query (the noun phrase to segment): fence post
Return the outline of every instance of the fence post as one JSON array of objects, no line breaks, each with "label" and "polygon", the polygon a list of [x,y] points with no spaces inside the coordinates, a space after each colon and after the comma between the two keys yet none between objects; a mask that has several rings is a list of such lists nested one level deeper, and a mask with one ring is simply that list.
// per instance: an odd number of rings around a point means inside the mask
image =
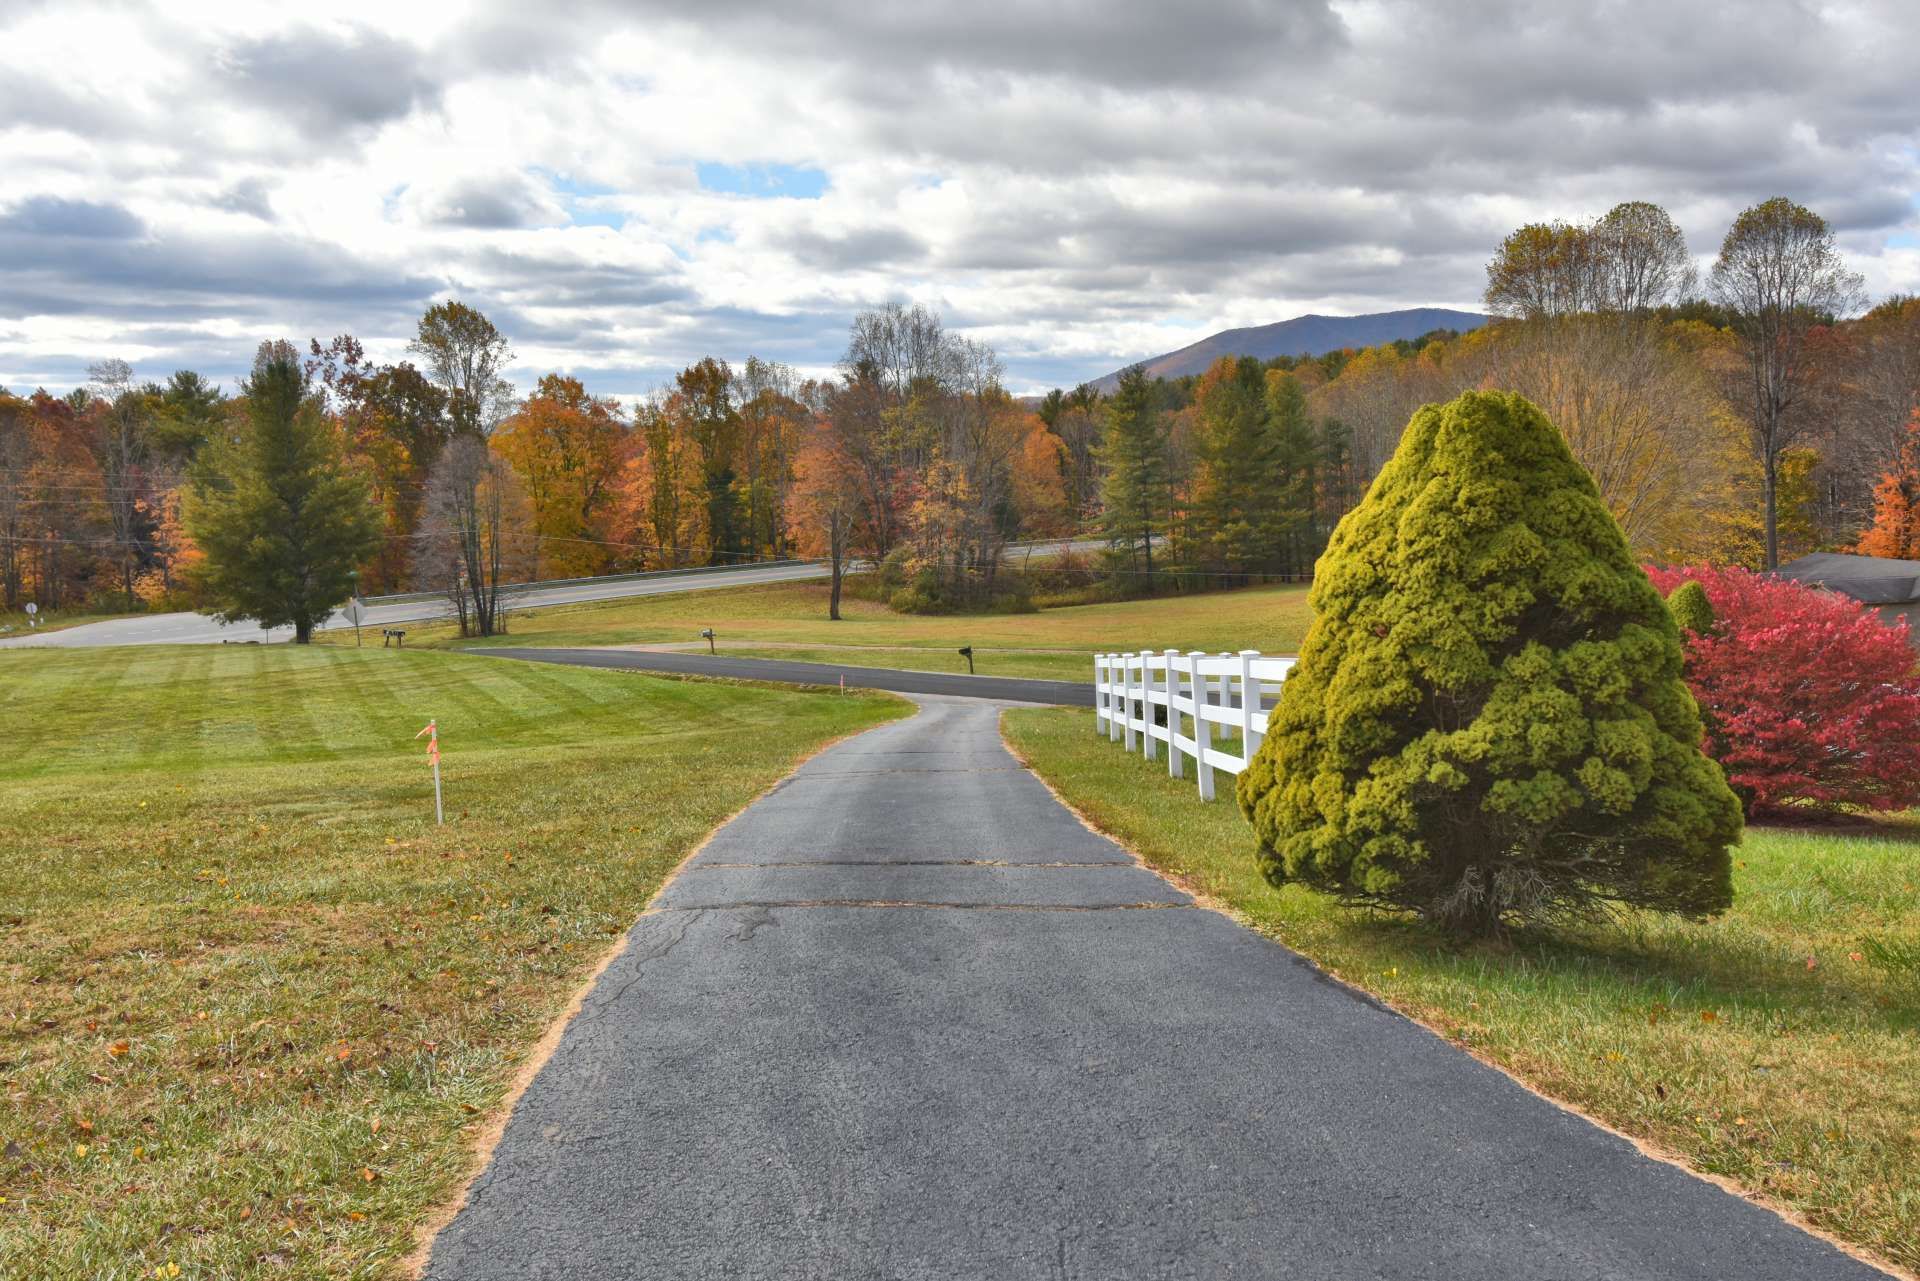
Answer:
[{"label": "fence post", "polygon": [[1157,759],[1153,700],[1153,685],[1150,666],[1152,652],[1144,650],[1140,652],[1143,693],[1142,698],[1142,728],[1143,742],[1142,753],[1145,760],[1152,761]]},{"label": "fence post", "polygon": [[1124,736],[1125,750],[1130,753],[1135,749],[1134,699],[1132,665],[1132,655],[1122,654],[1121,659],[1123,679]]},{"label": "fence post", "polygon": [[1117,684],[1119,673],[1114,669],[1120,655],[1109,653],[1107,657],[1108,707],[1108,734],[1110,742],[1118,742],[1121,737],[1122,728],[1118,716],[1120,705],[1120,691]]},{"label": "fence post", "polygon": [[1242,756],[1250,764],[1261,739],[1255,729],[1254,717],[1260,710],[1261,698],[1259,682],[1252,675],[1252,661],[1259,656],[1259,651],[1245,650],[1239,652],[1241,677],[1241,692]]},{"label": "fence post", "polygon": [[1205,655],[1202,651],[1191,651],[1188,656],[1188,664],[1194,689],[1195,709],[1195,744],[1199,795],[1203,801],[1212,801],[1215,796],[1213,768],[1206,755],[1212,743],[1211,724],[1203,714],[1208,700],[1207,678],[1201,675],[1198,664]]},{"label": "fence post", "polygon": [[1177,741],[1180,722],[1176,702],[1179,696],[1180,684],[1177,677],[1177,651],[1170,648],[1164,651],[1166,667],[1168,771],[1171,779],[1183,777],[1182,753]]},{"label": "fence post", "polygon": [[1096,736],[1100,735],[1104,730],[1103,722],[1107,716],[1106,703],[1107,696],[1105,686],[1104,655],[1096,653],[1093,657],[1094,681],[1094,690],[1096,697],[1096,717],[1095,726]]}]

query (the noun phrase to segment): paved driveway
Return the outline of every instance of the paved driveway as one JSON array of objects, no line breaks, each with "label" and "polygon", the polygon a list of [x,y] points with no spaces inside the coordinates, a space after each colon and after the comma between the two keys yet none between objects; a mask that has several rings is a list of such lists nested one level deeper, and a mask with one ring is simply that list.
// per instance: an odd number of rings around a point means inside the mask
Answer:
[{"label": "paved driveway", "polygon": [[1188,899],[1079,823],[1002,748],[991,703],[926,699],[918,716],[873,730],[819,756],[721,830],[650,907],[521,1102],[466,1207],[435,1244],[427,1275],[440,1281],[541,1278],[1354,1278],[1839,1281],[1880,1275],[1762,1210],[1663,1163],[1529,1093],[1421,1028],[1328,980],[1298,956]]}]

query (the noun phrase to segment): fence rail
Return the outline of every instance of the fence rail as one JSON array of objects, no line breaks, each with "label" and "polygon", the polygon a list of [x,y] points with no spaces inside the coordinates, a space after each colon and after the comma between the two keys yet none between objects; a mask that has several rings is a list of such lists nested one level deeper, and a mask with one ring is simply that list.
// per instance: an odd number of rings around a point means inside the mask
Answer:
[{"label": "fence rail", "polygon": [[[1294,660],[1244,650],[1237,654],[1169,651],[1095,655],[1094,659],[1096,730],[1133,752],[1137,742],[1144,759],[1157,760],[1161,743],[1165,745],[1169,777],[1183,778],[1185,759],[1193,758],[1201,799],[1215,799],[1214,770],[1236,775],[1246,768],[1267,730],[1269,709]],[[1225,750],[1237,738],[1237,751]],[[1181,733],[1183,726],[1191,726],[1191,734]],[[1215,728],[1222,730],[1217,746]]]}]

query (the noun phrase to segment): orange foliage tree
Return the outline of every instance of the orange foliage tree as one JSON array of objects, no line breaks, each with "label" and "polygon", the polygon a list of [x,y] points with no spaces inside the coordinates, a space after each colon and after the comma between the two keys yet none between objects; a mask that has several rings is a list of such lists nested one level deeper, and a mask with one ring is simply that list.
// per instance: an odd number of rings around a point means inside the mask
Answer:
[{"label": "orange foliage tree", "polygon": [[795,459],[792,501],[795,544],[803,556],[829,559],[831,572],[829,618],[839,620],[842,579],[853,532],[860,510],[862,492],[858,467],[828,421],[819,421],[809,427]]},{"label": "orange foliage tree", "polygon": [[1916,408],[1910,417],[1893,466],[1883,477],[1876,489],[1874,523],[1863,535],[1857,548],[1861,554],[1899,559],[1920,559],[1920,408]]},{"label": "orange foliage tree", "polygon": [[563,577],[598,575],[612,569],[620,551],[610,539],[619,506],[620,480],[632,453],[633,437],[618,404],[610,400],[590,396],[578,380],[553,373],[541,379],[534,395],[493,436],[493,447],[518,473],[533,508],[546,572]]},{"label": "orange foliage tree", "polygon": [[618,538],[626,541],[645,567],[676,568],[707,563],[710,553],[706,475],[703,457],[690,423],[692,411],[683,393],[676,391],[637,410],[636,446],[618,481],[618,497],[614,527]]}]

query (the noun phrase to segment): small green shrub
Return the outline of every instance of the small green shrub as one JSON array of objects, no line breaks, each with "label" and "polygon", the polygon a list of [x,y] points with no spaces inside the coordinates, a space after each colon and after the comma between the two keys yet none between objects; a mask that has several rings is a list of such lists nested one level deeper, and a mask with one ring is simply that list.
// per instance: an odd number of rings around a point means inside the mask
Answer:
[{"label": "small green shrub", "polygon": [[1592,914],[1611,901],[1703,917],[1731,904],[1730,846],[1740,835],[1740,808],[1717,766],[1702,754],[1700,715],[1681,678],[1682,646],[1673,617],[1636,562],[1592,481],[1546,416],[1519,395],[1477,391],[1415,413],[1396,453],[1359,506],[1338,525],[1309,595],[1315,617],[1260,749],[1238,783],[1238,801],[1255,828],[1268,879],[1305,883],[1358,903],[1412,911],[1456,933],[1493,934],[1511,923]]},{"label": "small green shrub", "polygon": [[1701,635],[1710,632],[1715,624],[1715,615],[1710,601],[1703,587],[1696,581],[1688,580],[1675,588],[1667,598],[1667,605],[1680,629],[1688,634]]}]

